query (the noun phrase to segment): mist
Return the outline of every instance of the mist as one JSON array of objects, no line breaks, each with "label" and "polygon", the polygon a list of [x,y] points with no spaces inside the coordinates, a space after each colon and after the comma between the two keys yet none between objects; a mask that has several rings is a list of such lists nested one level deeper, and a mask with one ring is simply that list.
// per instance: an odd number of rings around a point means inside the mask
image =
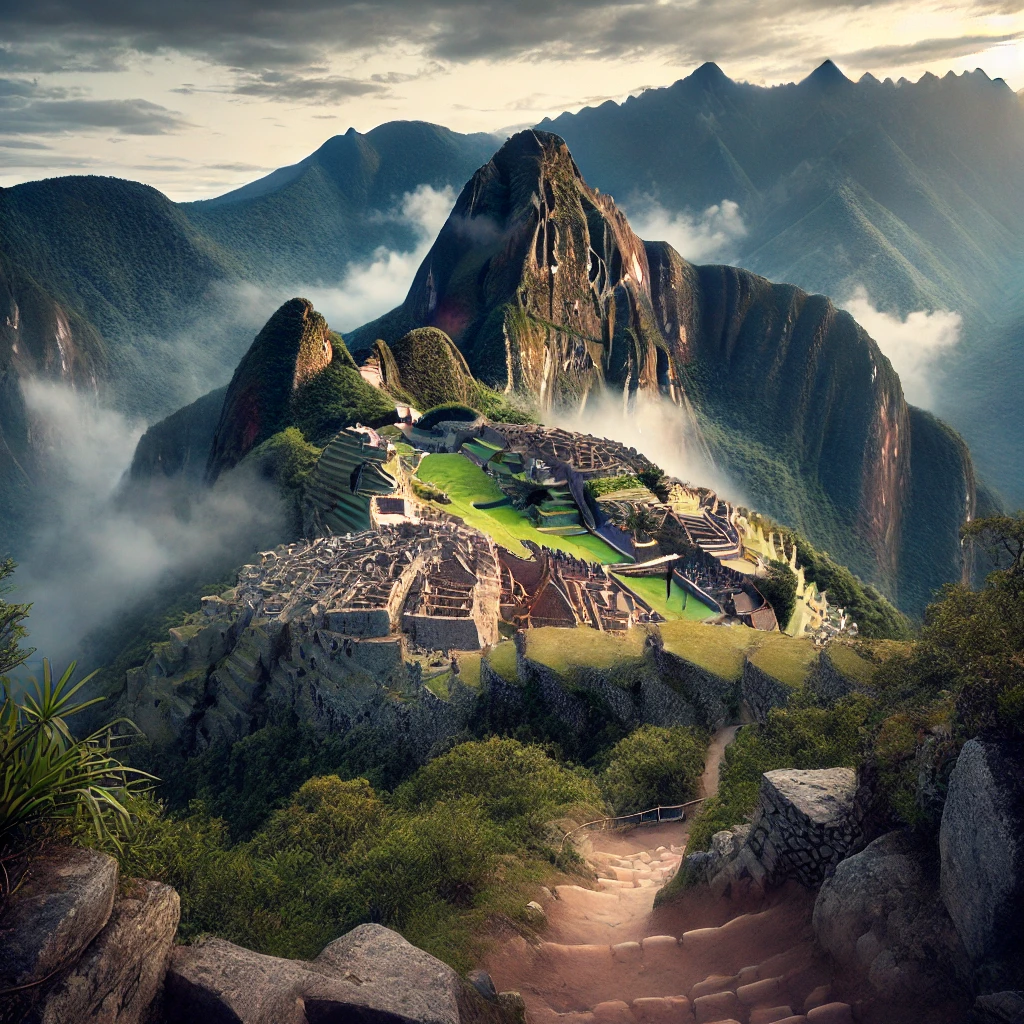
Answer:
[{"label": "mist", "polygon": [[211,490],[192,494],[184,481],[154,480],[148,489],[135,489],[130,505],[119,498],[117,489],[145,425],[58,384],[27,380],[22,387],[33,426],[45,440],[45,480],[36,528],[15,575],[16,600],[33,602],[28,624],[30,646],[59,666],[82,655],[89,634],[113,622],[156,588],[173,580],[228,571],[259,548],[279,541],[285,528],[284,510],[276,487],[245,472],[229,474]]},{"label": "mist", "polygon": [[943,310],[910,312],[904,320],[897,315],[878,310],[873,304],[865,287],[859,285],[842,305],[873,338],[899,375],[907,402],[931,410],[935,406],[943,369],[943,358],[959,343],[963,321],[959,313]]},{"label": "mist", "polygon": [[697,426],[688,411],[659,396],[638,393],[627,408],[622,396],[605,390],[601,394],[589,396],[585,408],[573,413],[564,408],[553,411],[543,418],[547,424],[621,442],[644,455],[668,474],[692,485],[710,487],[722,497],[734,502],[749,505],[737,483],[719,468],[710,456]]},{"label": "mist", "polygon": [[668,242],[685,260],[696,263],[727,263],[734,257],[737,242],[746,235],[747,231],[738,203],[726,198],[698,214],[687,211],[675,212],[669,211],[650,198],[642,198],[631,203],[627,214],[631,227],[643,240]]},{"label": "mist", "polygon": [[317,310],[324,315],[332,329],[344,333],[378,317],[403,302],[417,270],[449,215],[456,198],[451,186],[438,190],[428,185],[420,185],[415,191],[405,194],[398,208],[390,213],[382,215],[382,219],[402,221],[412,229],[416,243],[410,251],[401,251],[379,247],[368,262],[351,264],[340,282],[335,285],[309,284],[295,285],[288,296],[301,295],[309,299]]}]

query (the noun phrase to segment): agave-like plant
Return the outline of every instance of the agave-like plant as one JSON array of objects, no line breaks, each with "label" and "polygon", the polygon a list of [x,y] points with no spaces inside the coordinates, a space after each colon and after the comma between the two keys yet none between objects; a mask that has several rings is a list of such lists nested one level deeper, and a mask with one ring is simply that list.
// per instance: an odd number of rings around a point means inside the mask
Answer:
[{"label": "agave-like plant", "polygon": [[3,701],[0,705],[0,864],[19,854],[25,847],[58,832],[75,835],[90,831],[97,842],[119,850],[131,818],[125,802],[131,794],[148,788],[154,778],[147,773],[123,764],[116,754],[140,732],[128,719],[117,719],[82,739],[75,738],[66,720],[105,699],[74,700],[95,672],[73,684],[75,662],[55,681],[48,661],[44,659],[42,681],[32,680],[32,688],[16,698],[8,679],[2,679]]}]

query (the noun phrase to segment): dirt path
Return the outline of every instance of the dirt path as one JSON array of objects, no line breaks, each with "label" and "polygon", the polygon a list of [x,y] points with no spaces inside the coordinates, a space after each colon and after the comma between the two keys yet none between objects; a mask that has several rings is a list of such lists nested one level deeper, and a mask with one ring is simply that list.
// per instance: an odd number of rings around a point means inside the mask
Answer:
[{"label": "dirt path", "polygon": [[[829,969],[815,957],[810,919],[814,896],[797,887],[782,889],[769,900],[747,888],[716,899],[705,887],[684,892],[678,900],[654,910],[655,893],[676,873],[686,851],[687,822],[638,828],[628,832],[592,832],[577,846],[597,875],[596,886],[559,885],[544,906],[548,923],[534,942],[516,934],[494,949],[485,964],[499,991],[516,990],[523,995],[532,1024],[757,1024],[853,1024],[847,1004],[828,1004]],[[737,728],[731,726],[715,735],[709,750],[703,782],[707,796],[717,789],[719,763]]]}]

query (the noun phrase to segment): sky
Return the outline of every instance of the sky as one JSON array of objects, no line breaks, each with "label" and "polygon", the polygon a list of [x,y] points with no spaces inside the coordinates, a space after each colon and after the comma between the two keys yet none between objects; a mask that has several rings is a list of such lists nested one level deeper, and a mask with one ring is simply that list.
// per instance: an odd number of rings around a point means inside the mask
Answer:
[{"label": "sky", "polygon": [[895,79],[980,69],[1024,91],[1024,0],[847,0],[475,0],[288,0],[177,0],[164,4],[131,0],[0,0],[0,185],[72,173],[110,174],[144,181],[179,201],[215,196],[306,156],[331,136],[397,119],[424,119],[461,131],[507,132],[549,116],[671,84],[708,60],[716,61],[731,78],[768,85],[800,80],[828,56],[852,79],[866,72]]}]

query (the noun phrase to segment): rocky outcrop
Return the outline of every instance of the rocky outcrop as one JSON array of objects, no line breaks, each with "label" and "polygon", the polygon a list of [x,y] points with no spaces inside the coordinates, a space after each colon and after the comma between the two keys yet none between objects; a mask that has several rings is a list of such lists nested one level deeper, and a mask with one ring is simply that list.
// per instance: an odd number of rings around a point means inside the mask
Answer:
[{"label": "rocky outcrop", "polygon": [[1024,836],[1024,762],[1018,744],[972,740],[964,744],[950,779],[939,832],[942,898],[985,992],[1024,986]]},{"label": "rocky outcrop", "polygon": [[134,882],[118,895],[116,862],[109,856],[85,850],[56,848],[32,859],[24,866],[23,882],[9,900],[0,923],[0,1020],[5,1024],[138,1024],[150,1021],[150,1009],[161,989],[179,917],[179,899],[174,889],[156,882]]},{"label": "rocky outcrop", "polygon": [[206,477],[211,483],[225,470],[237,465],[248,452],[290,424],[292,401],[299,387],[332,364],[333,350],[326,321],[306,299],[294,298],[282,305],[267,322],[236,369],[226,393],[207,462]]},{"label": "rocky outcrop", "polygon": [[861,837],[856,797],[857,788],[856,773],[848,768],[817,770],[782,769],[764,774],[748,841],[751,850],[765,868],[769,883],[778,883],[785,879],[793,879],[809,887],[817,886],[836,865],[855,850]]},{"label": "rocky outcrop", "polygon": [[960,940],[939,895],[934,850],[907,831],[897,831],[876,839],[861,852],[841,862],[821,886],[814,908],[813,923],[817,940],[853,982],[864,980],[879,999],[895,1003],[921,1002],[932,1003],[963,997],[964,991],[956,976],[964,961]]},{"label": "rocky outcrop", "polygon": [[216,938],[176,950],[167,976],[165,1007],[167,1024],[189,1024],[202,1020],[230,1021],[234,1024],[326,1024],[333,1021],[352,1021],[367,1024],[462,1024],[501,1020],[501,1012],[441,961],[411,945],[397,933],[378,925],[362,925],[328,945],[313,962],[286,960],[258,954]]},{"label": "rocky outcrop", "polygon": [[210,392],[148,428],[138,441],[129,472],[131,480],[178,476],[197,481],[203,478],[227,390],[226,386]]},{"label": "rocky outcrop", "polygon": [[723,895],[738,883],[764,890],[792,880],[814,889],[834,870],[836,865],[856,849],[862,839],[861,810],[857,798],[857,777],[851,768],[813,770],[784,769],[763,774],[753,821],[714,834],[710,851],[694,853],[686,860],[686,869],[695,880],[708,883],[716,894]]}]

